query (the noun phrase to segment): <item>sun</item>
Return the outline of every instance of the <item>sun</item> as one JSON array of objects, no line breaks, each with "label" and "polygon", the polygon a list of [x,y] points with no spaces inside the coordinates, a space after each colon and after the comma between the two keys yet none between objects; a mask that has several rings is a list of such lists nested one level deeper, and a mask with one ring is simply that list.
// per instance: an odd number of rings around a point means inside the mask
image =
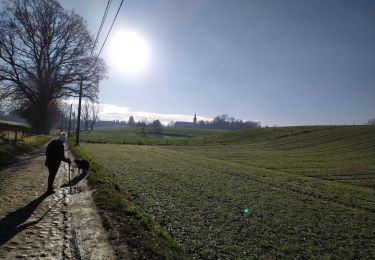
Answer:
[{"label": "sun", "polygon": [[126,73],[131,74],[137,74],[141,72],[146,68],[150,61],[150,50],[148,45],[141,35],[133,31],[120,31],[112,36],[109,48],[111,58],[111,62],[118,69]]}]

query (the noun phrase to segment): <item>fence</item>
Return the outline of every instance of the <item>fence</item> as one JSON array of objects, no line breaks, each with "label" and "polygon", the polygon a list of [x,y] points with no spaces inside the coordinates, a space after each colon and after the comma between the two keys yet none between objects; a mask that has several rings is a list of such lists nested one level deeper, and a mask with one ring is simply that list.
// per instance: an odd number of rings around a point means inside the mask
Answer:
[{"label": "fence", "polygon": [[23,138],[28,136],[31,135],[31,130],[30,126],[6,121],[0,121],[0,141],[5,142],[16,142],[23,139]]}]

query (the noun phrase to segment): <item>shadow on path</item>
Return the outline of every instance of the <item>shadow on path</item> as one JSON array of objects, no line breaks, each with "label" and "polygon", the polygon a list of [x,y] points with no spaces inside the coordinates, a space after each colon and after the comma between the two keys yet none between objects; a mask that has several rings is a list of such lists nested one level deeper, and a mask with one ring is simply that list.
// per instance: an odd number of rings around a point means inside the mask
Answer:
[{"label": "shadow on path", "polygon": [[64,198],[61,198],[57,201],[37,220],[27,223],[23,224],[32,214],[36,210],[40,203],[42,203],[49,195],[45,193],[35,199],[25,206],[15,211],[10,213],[2,219],[0,221],[0,246],[2,245],[19,233],[28,227],[36,224],[41,221],[54,206]]},{"label": "shadow on path", "polygon": [[[74,186],[77,184],[86,177],[87,173],[81,173],[71,180],[71,185]],[[70,182],[66,183],[60,186],[61,188],[68,187],[69,187],[69,183]]]}]

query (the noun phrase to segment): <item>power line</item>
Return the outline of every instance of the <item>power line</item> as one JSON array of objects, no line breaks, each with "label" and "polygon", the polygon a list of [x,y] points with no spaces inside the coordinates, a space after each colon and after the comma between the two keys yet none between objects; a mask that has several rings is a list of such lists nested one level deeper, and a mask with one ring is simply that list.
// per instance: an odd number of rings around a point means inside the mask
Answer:
[{"label": "power line", "polygon": [[90,56],[91,56],[95,48],[102,30],[104,24],[110,7],[112,0],[108,0],[107,4],[102,20],[98,31],[95,39],[94,44],[91,51]]},{"label": "power line", "polygon": [[[75,144],[79,146],[79,142],[80,122],[81,107],[82,89],[82,85],[83,83],[81,79],[80,83],[79,100],[78,108],[77,125],[77,130]],[[98,54],[97,55],[95,61],[93,65],[89,70],[90,71],[96,64],[98,60],[100,54],[106,42],[114,24],[124,1],[125,0],[122,0],[120,4],[116,14],[113,20],[109,30],[103,43]],[[104,15],[102,21],[100,28],[97,35],[97,39],[95,41],[94,48],[100,33],[102,29],[102,27],[106,18],[109,7],[109,4],[111,0],[109,0],[107,4],[107,7]],[[93,52],[91,52],[90,57],[92,53]]]},{"label": "power line", "polygon": [[100,55],[103,48],[111,31],[112,28],[117,18],[119,12],[121,8],[124,1],[125,0],[122,0],[120,4],[116,14],[109,30],[104,41],[100,50],[98,54],[96,59],[98,59],[99,55]]},{"label": "power line", "polygon": [[[120,10],[124,1],[125,0],[122,0],[119,6],[115,16],[113,20],[109,30],[101,47],[100,50],[96,56],[95,60],[92,66],[88,71],[91,71],[95,66],[98,60],[102,50],[104,48],[104,44],[105,45],[109,35],[116,20]],[[108,2],[111,1],[112,3],[112,0],[109,0]],[[108,7],[108,3],[107,2],[107,7]],[[101,31],[101,29],[98,30]],[[107,8],[106,11],[107,13]],[[106,14],[105,15],[106,17]]]}]

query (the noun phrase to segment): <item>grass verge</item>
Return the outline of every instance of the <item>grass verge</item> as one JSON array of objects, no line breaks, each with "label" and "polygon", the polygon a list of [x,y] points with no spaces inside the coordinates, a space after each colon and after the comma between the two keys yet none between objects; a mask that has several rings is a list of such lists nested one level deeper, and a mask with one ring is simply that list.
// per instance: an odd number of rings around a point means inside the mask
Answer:
[{"label": "grass verge", "polygon": [[103,225],[109,234],[109,238],[114,249],[117,257],[121,258],[129,252],[132,259],[191,259],[181,248],[165,229],[155,222],[151,216],[140,206],[132,201],[129,195],[124,191],[120,187],[116,182],[116,180],[110,173],[105,171],[97,162],[90,157],[83,147],[79,146],[75,146],[71,144],[71,150],[76,157],[83,158],[90,161],[91,167],[91,171],[88,177],[88,183],[94,190],[93,194],[95,203],[99,210],[102,219]]},{"label": "grass verge", "polygon": [[48,135],[37,135],[35,136],[28,137],[16,143],[12,142],[0,143],[0,166],[4,166],[14,159],[15,157],[16,156],[22,153],[28,152],[37,147],[45,143],[52,138]]},{"label": "grass verge", "polygon": [[[319,130],[305,127],[264,129],[264,131],[232,132],[232,137],[228,135],[226,140],[235,139],[246,140],[246,134],[253,134],[255,141],[247,143],[221,145],[219,137],[216,145],[198,146],[163,146],[96,144],[81,144],[103,168],[114,176],[117,184],[123,189],[164,227],[190,256],[199,259],[234,259],[271,258],[292,259],[296,258],[375,259],[375,241],[373,236],[375,229],[375,160],[375,127],[355,126],[357,127],[332,127]],[[245,208],[256,209],[256,214],[244,214]]]}]

